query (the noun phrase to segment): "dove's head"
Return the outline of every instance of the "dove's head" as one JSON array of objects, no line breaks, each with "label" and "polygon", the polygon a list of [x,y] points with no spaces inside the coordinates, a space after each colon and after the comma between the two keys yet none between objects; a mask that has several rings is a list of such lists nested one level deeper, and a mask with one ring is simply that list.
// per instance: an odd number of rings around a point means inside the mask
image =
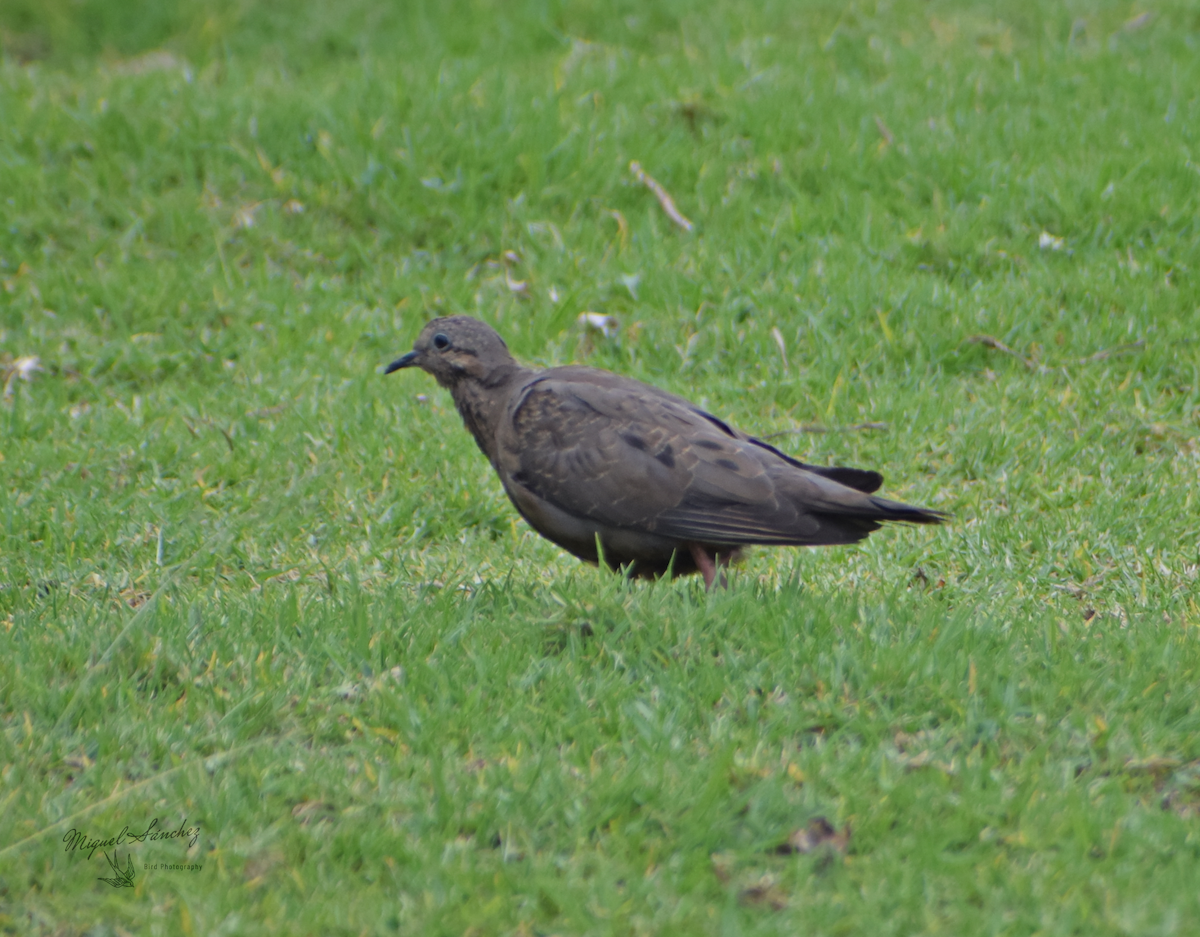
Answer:
[{"label": "dove's head", "polygon": [[518,367],[501,337],[488,325],[469,316],[457,315],[430,320],[416,339],[413,350],[392,362],[384,372],[389,374],[404,367],[419,367],[435,377],[440,385],[452,389],[465,380],[475,380],[487,385],[501,381]]}]

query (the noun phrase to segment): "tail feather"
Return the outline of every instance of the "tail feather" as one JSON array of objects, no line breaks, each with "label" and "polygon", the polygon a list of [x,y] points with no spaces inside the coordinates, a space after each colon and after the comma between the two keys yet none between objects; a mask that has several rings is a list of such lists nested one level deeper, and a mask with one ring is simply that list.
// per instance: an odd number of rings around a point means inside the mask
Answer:
[{"label": "tail feather", "polygon": [[[798,516],[797,541],[814,545],[825,544],[852,543],[861,540],[887,522],[902,522],[927,525],[940,524],[951,518],[946,513],[879,497],[829,474],[810,471],[776,476],[779,494],[792,501]],[[879,478],[878,474],[858,470],[862,476],[873,474],[875,478],[851,477],[845,481],[857,481],[866,488]],[[819,524],[819,530],[813,531],[810,525],[814,518]],[[839,470],[852,473],[856,470]]]},{"label": "tail feather", "polygon": [[917,524],[941,524],[952,516],[946,513],[868,495],[858,503],[847,503],[829,506],[824,510],[815,510],[811,514],[820,521],[821,527],[818,536],[807,541],[814,545],[848,544],[860,541],[887,522],[903,522]]},{"label": "tail feather", "polygon": [[853,468],[836,466],[831,467],[805,466],[806,470],[833,480],[841,484],[861,492],[869,494],[877,490],[883,484],[883,476],[878,472]]},{"label": "tail feather", "polygon": [[870,497],[869,502],[879,512],[873,517],[880,520],[905,522],[916,524],[940,524],[950,519],[952,515],[939,511],[906,504],[878,497]]},{"label": "tail feather", "polygon": [[850,488],[869,494],[877,490],[883,484],[883,476],[876,471],[837,466],[827,467],[808,464],[794,458],[759,438],[750,436],[745,438],[752,444],[773,453],[792,466],[835,481]]}]

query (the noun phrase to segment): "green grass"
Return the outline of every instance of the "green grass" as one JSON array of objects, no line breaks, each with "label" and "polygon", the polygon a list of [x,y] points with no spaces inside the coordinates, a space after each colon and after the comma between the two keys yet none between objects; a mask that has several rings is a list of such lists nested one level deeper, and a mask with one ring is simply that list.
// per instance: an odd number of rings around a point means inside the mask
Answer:
[{"label": "green grass", "polygon": [[[0,6],[0,373],[10,377],[0,413],[0,932],[220,934],[1200,934],[1200,607],[1200,139],[1200,15],[1192,4],[711,3],[345,4],[41,2]],[[956,514],[948,529],[887,529],[857,548],[756,551],[723,593],[696,582],[630,583],[573,561],[520,523],[445,395],[422,373],[378,374],[435,313],[480,314],[530,363],[591,362],[688,395],[746,430],[833,429],[782,437],[781,446],[812,461],[881,469],[891,495]],[[107,863],[63,848],[69,828],[102,838],[151,820],[199,825],[201,838],[121,846],[136,862],[135,888],[111,889]],[[847,851],[780,856],[775,848],[817,816],[851,832]],[[663,183],[698,230],[678,232],[627,169],[634,158]],[[580,311],[616,314],[623,328],[613,340],[579,333]],[[11,374],[20,356],[40,358],[30,382]],[[144,863],[185,863],[199,872],[145,870]]]}]

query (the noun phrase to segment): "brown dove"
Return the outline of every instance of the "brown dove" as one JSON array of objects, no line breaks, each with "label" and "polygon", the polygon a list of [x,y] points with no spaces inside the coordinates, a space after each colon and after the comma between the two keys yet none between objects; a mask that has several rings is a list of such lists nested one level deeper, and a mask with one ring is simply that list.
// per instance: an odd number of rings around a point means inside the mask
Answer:
[{"label": "brown dove", "polygon": [[949,515],[875,496],[883,477],[874,471],[803,464],[763,441],[738,431],[686,400],[639,381],[594,368],[574,366],[535,370],[519,365],[495,330],[474,318],[458,315],[433,319],[422,330],[411,351],[389,364],[385,374],[416,365],[430,374],[449,391],[466,426],[491,463],[516,509],[537,532],[588,563],[603,562],[637,577],[701,572],[710,589],[720,569],[751,545],[826,545],[859,542],[886,520],[936,525]]}]

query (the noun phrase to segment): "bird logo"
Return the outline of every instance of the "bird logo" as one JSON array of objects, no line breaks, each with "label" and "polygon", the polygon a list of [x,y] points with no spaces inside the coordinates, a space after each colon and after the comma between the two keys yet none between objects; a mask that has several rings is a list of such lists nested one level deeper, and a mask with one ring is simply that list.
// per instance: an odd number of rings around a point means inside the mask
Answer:
[{"label": "bird logo", "polygon": [[114,849],[114,855],[111,859],[106,852],[102,853],[115,875],[111,878],[100,877],[100,880],[105,882],[115,888],[126,887],[133,887],[135,870],[131,854],[127,856],[127,865],[124,871],[120,867],[118,854]]}]

